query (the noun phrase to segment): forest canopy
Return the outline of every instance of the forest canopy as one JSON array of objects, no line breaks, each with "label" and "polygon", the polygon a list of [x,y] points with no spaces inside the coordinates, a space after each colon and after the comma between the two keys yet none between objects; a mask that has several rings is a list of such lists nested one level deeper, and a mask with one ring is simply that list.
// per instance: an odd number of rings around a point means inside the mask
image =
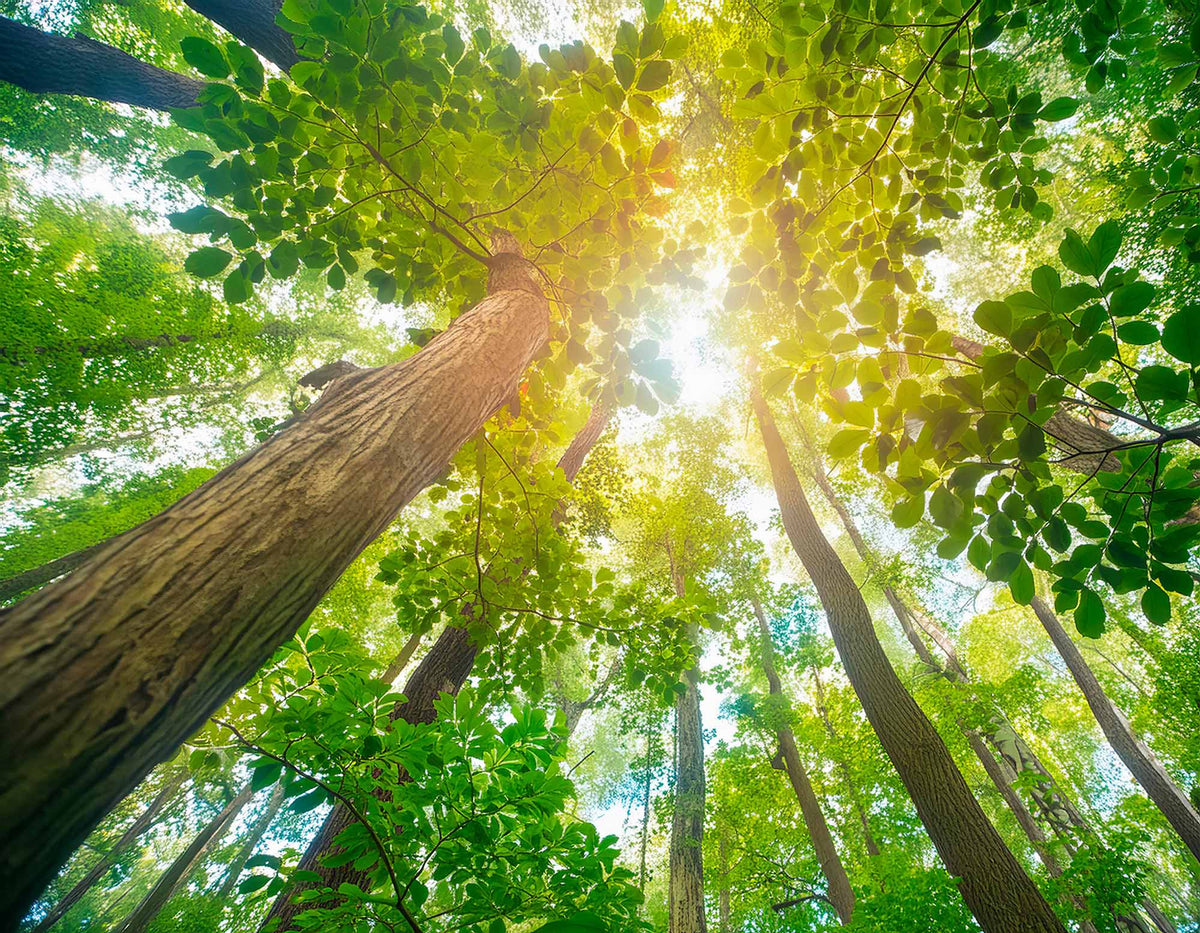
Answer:
[{"label": "forest canopy", "polygon": [[249,0],[0,0],[0,792],[0,931],[149,933],[817,933],[1188,933],[1200,929],[1200,11],[1192,0]]}]

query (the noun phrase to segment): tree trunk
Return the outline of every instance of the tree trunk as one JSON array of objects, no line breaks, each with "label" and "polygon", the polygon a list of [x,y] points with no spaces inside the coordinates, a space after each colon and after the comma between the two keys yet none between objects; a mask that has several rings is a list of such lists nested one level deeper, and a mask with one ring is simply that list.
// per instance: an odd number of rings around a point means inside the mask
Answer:
[{"label": "tree trunk", "polygon": [[879,643],[864,599],[815,520],[768,407],[755,386],[752,394],[787,535],[819,594],[839,655],[866,714],[907,789],[945,865],[958,882],[965,901],[986,933],[1065,933],[1062,924],[997,833],[974,798],[943,741],[897,677]]},{"label": "tree trunk", "polygon": [[71,37],[43,32],[5,17],[0,17],[0,79],[31,92],[66,94],[134,105],[161,111],[195,106],[205,82],[151,65],[112,47],[83,36]]},{"label": "tree trunk", "polygon": [[96,553],[106,544],[107,540],[60,557],[0,581],[0,603],[6,602],[26,591],[39,587],[74,570]]},{"label": "tree trunk", "polygon": [[[444,692],[457,694],[473,666],[478,647],[470,640],[466,628],[447,626],[411,677],[403,691],[407,702],[395,706],[390,714],[393,720],[401,718],[410,723],[430,723],[435,719],[434,701]],[[302,857],[297,869],[317,872],[323,877],[320,886],[329,886],[336,890],[341,883],[348,882],[365,891],[368,887],[369,870],[357,871],[350,865],[333,868],[324,867],[322,859],[338,851],[335,841],[338,835],[355,821],[348,807],[338,803],[333,809]],[[294,896],[316,885],[307,884],[279,894],[262,924],[279,918],[273,933],[287,933],[299,912],[321,905],[313,903],[302,905],[295,903]],[[397,677],[415,650],[420,637],[413,635],[383,675],[389,683]],[[571,457],[576,464],[568,473],[568,479],[573,480],[599,432],[588,442],[580,448],[576,437],[558,464]],[[470,603],[462,611],[465,620],[473,618],[475,603]]]},{"label": "tree trunk", "polygon": [[189,846],[176,858],[130,915],[118,926],[117,933],[143,933],[176,891],[185,881],[208,847],[223,834],[225,830],[253,795],[252,786],[248,781],[240,791],[197,835]]},{"label": "tree trunk", "polygon": [[219,24],[234,36],[287,73],[301,58],[297,51],[291,34],[275,23],[283,0],[194,0],[185,0],[187,5],[206,18]]},{"label": "tree trunk", "polygon": [[721,880],[719,890],[719,925],[720,933],[732,933],[731,918],[731,902],[728,878],[729,872],[727,837],[723,828],[719,840],[720,876]]},{"label": "tree trunk", "polygon": [[645,762],[645,778],[643,790],[643,823],[640,842],[640,856],[639,889],[644,896],[647,877],[647,854],[650,813],[651,785],[651,767],[650,763],[651,745],[651,737],[650,720],[648,714],[647,719]]},{"label": "tree trunk", "polygon": [[150,521],[111,541],[73,574],[0,613],[0,758],[10,766],[0,797],[0,878],[0,926],[19,918],[62,862],[102,816],[257,671],[275,649],[292,635],[355,557],[389,525],[401,508],[445,469],[453,454],[515,393],[521,374],[548,337],[548,305],[519,254],[507,250],[490,256],[489,294],[413,357],[339,379],[295,422]]},{"label": "tree trunk", "polygon": [[414,633],[409,638],[396,656],[381,675],[381,679],[389,685],[393,684],[406,667],[422,640],[422,634]]},{"label": "tree trunk", "polygon": [[1200,816],[1187,797],[1175,783],[1147,746],[1135,735],[1128,721],[1107,696],[1076,645],[1063,628],[1054,612],[1039,596],[1034,596],[1031,606],[1068,668],[1111,746],[1149,797],[1159,809],[1195,857],[1200,858]]},{"label": "tree trunk", "polygon": [[263,812],[250,828],[244,841],[230,865],[226,877],[217,894],[217,900],[223,902],[229,899],[233,894],[242,872],[264,834],[266,833],[282,805],[284,798],[284,789],[282,784],[277,784],[274,788]]},{"label": "tree trunk", "polygon": [[[787,725],[781,725],[776,731],[782,761],[798,801],[823,874],[826,878],[829,901],[833,904],[842,925],[849,925],[853,913],[855,898],[851,885],[805,767],[799,756],[793,732]],[[762,641],[762,665],[768,680],[770,695],[783,698],[782,684],[775,669],[773,645],[769,626],[758,600],[754,598],[753,603]]]},{"label": "tree trunk", "polygon": [[[872,833],[865,807],[846,761],[839,755],[835,762],[841,772],[860,822],[864,839],[864,843],[868,856],[878,856],[881,851]],[[819,672],[814,669],[817,708],[827,734],[836,747],[840,745],[840,738],[831,721],[825,704],[823,684]]]},{"label": "tree trunk", "polygon": [[170,774],[159,792],[143,812],[118,839],[114,845],[88,873],[65,894],[33,929],[31,933],[45,933],[62,917],[105,875],[115,862],[115,857],[123,851],[151,826],[162,809],[173,800],[188,775],[187,769],[179,768]]},{"label": "tree trunk", "polygon": [[[698,665],[684,673],[685,692],[678,694],[675,702],[676,724],[676,750],[675,799],[672,817],[672,831],[669,856],[669,933],[706,933],[704,904],[702,847],[705,817],[705,773],[703,735],[701,718]],[[681,598],[686,594],[681,568],[676,564],[669,537],[666,542],[675,592]],[[699,626],[694,623],[688,623],[688,638],[693,645],[699,644]]]}]

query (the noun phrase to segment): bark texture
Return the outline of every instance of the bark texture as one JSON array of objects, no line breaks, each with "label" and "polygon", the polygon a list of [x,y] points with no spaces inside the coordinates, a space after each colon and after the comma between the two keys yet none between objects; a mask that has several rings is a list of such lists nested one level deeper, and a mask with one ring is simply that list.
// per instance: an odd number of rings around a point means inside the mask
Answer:
[{"label": "bark texture", "polygon": [[26,591],[37,588],[70,572],[80,566],[101,549],[108,541],[103,541],[94,545],[63,556],[0,581],[0,603],[6,602]]},{"label": "bark texture", "polygon": [[133,911],[118,927],[117,933],[143,933],[185,880],[211,844],[220,837],[253,795],[251,784],[247,783],[197,835],[192,842],[173,862]]},{"label": "bark texture", "polygon": [[1067,666],[1112,748],[1196,858],[1200,858],[1200,816],[1186,795],[1172,779],[1150,749],[1135,735],[1128,721],[1107,696],[1075,643],[1063,628],[1053,610],[1038,595],[1030,604]]},{"label": "bark texture", "polygon": [[[676,758],[675,794],[669,855],[669,933],[706,933],[702,847],[705,817],[705,800],[706,792],[703,735],[701,717],[698,667],[693,667],[684,674],[685,692],[678,694],[675,704],[676,720]],[[671,558],[671,569],[675,592],[682,598],[685,594],[685,583],[668,538],[667,548]],[[688,636],[694,645],[699,639],[699,625],[689,624]]]},{"label": "bark texture", "polygon": [[773,418],[761,394],[754,388],[751,395],[762,433],[786,533],[820,596],[839,656],[867,716],[907,790],[948,871],[957,878],[964,899],[986,933],[1064,933],[1064,927],[995,830],[973,796],[940,736],[898,679],[877,638],[870,615],[859,589],[822,533],[812,513]]},{"label": "bark texture", "polygon": [[[822,872],[826,878],[829,901],[833,904],[842,925],[849,925],[853,913],[855,897],[842,861],[805,767],[800,757],[793,732],[787,725],[781,725],[776,731],[781,759],[798,802]],[[770,695],[783,698],[783,689],[774,664],[774,651],[768,622],[756,598],[753,603],[762,641],[761,653],[763,668],[768,680]]]},{"label": "bark texture", "polygon": [[147,807],[120,837],[110,850],[55,904],[43,919],[32,929],[32,933],[44,933],[57,923],[87,892],[95,884],[102,879],[115,862],[117,856],[153,824],[161,811],[174,800],[188,773],[186,769],[180,767],[168,777],[160,791]]},{"label": "bark texture", "polygon": [[9,766],[0,789],[0,837],[8,842],[0,856],[0,925],[21,915],[67,856],[111,807],[185,740],[290,637],[354,558],[385,529],[407,502],[444,471],[452,456],[514,392],[524,369],[548,337],[548,305],[519,254],[507,251],[490,257],[489,294],[416,355],[400,363],[358,372],[337,381],[293,423],[155,518],[110,542],[74,573],[0,613],[0,756]]},{"label": "bark texture", "polygon": [[161,111],[194,106],[205,82],[151,65],[112,47],[83,36],[68,36],[46,33],[4,17],[0,17],[0,79],[35,93],[66,94],[134,105]]},{"label": "bark texture", "polygon": [[297,51],[291,34],[277,24],[276,19],[282,4],[282,0],[196,0],[185,0],[187,5],[206,18],[219,24],[234,36],[286,72],[302,58]]}]

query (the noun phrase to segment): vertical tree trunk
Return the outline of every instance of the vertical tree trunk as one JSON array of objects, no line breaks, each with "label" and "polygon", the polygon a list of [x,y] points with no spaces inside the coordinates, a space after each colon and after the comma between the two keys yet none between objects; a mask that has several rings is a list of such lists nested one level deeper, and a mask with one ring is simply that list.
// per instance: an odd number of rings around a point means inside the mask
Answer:
[{"label": "vertical tree trunk", "polygon": [[262,837],[267,831],[282,805],[284,797],[284,789],[282,784],[277,784],[274,788],[263,812],[249,829],[242,845],[230,864],[224,881],[217,894],[218,901],[224,902],[232,896],[246,863],[250,859]]},{"label": "vertical tree trunk", "polygon": [[113,846],[53,907],[41,921],[33,928],[32,933],[45,933],[60,919],[105,875],[115,862],[116,857],[130,845],[153,824],[158,815],[166,805],[174,800],[188,773],[185,768],[178,768],[169,775],[159,792],[147,807],[119,838]]},{"label": "vertical tree trunk", "polygon": [[639,889],[644,896],[647,877],[647,853],[650,816],[651,782],[651,768],[650,764],[651,742],[650,720],[648,716],[647,720],[645,762],[645,778],[643,790],[643,822],[640,843]]},{"label": "vertical tree trunk", "polygon": [[162,110],[195,106],[204,82],[151,65],[110,46],[82,36],[71,37],[43,32],[5,17],[0,17],[0,80],[35,93],[68,94]]},{"label": "vertical tree trunk", "polygon": [[[694,666],[684,674],[685,691],[677,695],[675,703],[676,721],[676,754],[675,797],[670,848],[669,907],[669,933],[706,933],[704,904],[702,847],[705,816],[705,773],[703,736],[701,718],[698,666]],[[669,537],[666,542],[671,561],[671,572],[676,593],[681,599],[686,593],[681,568],[676,564]],[[689,622],[687,635],[694,646],[699,644],[699,626]]]},{"label": "vertical tree trunk", "polygon": [[[435,720],[434,702],[443,692],[457,694],[471,671],[478,650],[463,627],[447,626],[410,678],[403,692],[407,702],[395,706],[390,714],[393,720],[401,718],[410,723],[429,723]],[[304,853],[298,869],[317,872],[323,879],[319,886],[329,886],[336,890],[341,883],[348,882],[365,891],[368,887],[369,870],[357,871],[350,865],[330,869],[323,864],[323,858],[339,851],[335,841],[338,835],[353,823],[355,819],[348,807],[338,803],[333,809]],[[278,918],[273,933],[285,933],[290,929],[297,914],[320,904],[299,905],[294,901],[296,895],[313,886],[302,884],[295,889],[282,892],[272,905],[262,925]],[[597,431],[586,443],[580,445],[578,435],[559,461],[570,481],[574,479],[588,452],[601,431]],[[384,677],[389,683],[399,674],[415,650],[419,637],[412,636],[385,672]],[[475,602],[465,606],[462,615],[468,620],[474,616]]]},{"label": "vertical tree trunk", "polygon": [[489,294],[416,355],[400,363],[354,373],[336,381],[299,419],[159,515],[112,541],[75,572],[0,613],[0,757],[9,767],[0,794],[0,878],[0,925],[20,917],[65,858],[107,811],[256,672],[277,646],[290,637],[354,558],[387,527],[404,505],[442,472],[453,455],[514,394],[523,371],[548,337],[548,303],[531,278],[530,267],[504,235],[489,262]]},{"label": "vertical tree trunk", "polygon": [[1134,733],[1128,721],[1107,696],[1076,645],[1063,628],[1053,610],[1038,596],[1034,596],[1031,606],[1067,666],[1112,748],[1196,858],[1200,858],[1200,816],[1187,797],[1175,783],[1151,751]]},{"label": "vertical tree trunk", "polygon": [[[798,801],[823,874],[826,878],[829,901],[833,904],[842,925],[848,925],[852,917],[855,899],[851,885],[805,767],[800,758],[792,729],[782,724],[776,730],[782,761]],[[783,693],[780,679],[775,669],[773,644],[768,623],[758,600],[754,598],[753,603],[762,641],[761,654],[763,668],[768,680],[770,695],[782,698]]]},{"label": "vertical tree trunk", "polygon": [[234,36],[285,72],[300,60],[291,34],[277,24],[276,19],[282,4],[282,0],[185,0],[188,6],[204,17],[219,24]]},{"label": "vertical tree trunk", "polygon": [[866,714],[907,789],[945,865],[958,882],[965,901],[986,933],[1065,933],[1062,924],[997,833],[971,793],[943,741],[897,677],[876,636],[869,611],[855,583],[824,536],[810,508],[767,405],[755,386],[752,395],[787,535],[819,593],[839,655]]},{"label": "vertical tree trunk", "polygon": [[[880,849],[873,835],[861,795],[845,760],[839,755],[835,762],[841,772],[859,819],[863,833],[865,848],[869,856],[880,855]],[[831,721],[825,704],[823,683],[818,670],[814,669],[814,678],[816,689],[817,708],[827,734],[836,748],[840,743],[840,738]]]},{"label": "vertical tree trunk", "polygon": [[419,646],[423,636],[416,633],[410,636],[399,652],[390,663],[381,676],[382,681],[390,685],[395,681],[407,666],[412,656]]},{"label": "vertical tree trunk", "polygon": [[252,786],[248,781],[237,794],[226,805],[197,835],[189,846],[176,858],[130,915],[122,923],[116,933],[143,933],[189,875],[210,845],[223,834],[225,830],[253,795]]}]

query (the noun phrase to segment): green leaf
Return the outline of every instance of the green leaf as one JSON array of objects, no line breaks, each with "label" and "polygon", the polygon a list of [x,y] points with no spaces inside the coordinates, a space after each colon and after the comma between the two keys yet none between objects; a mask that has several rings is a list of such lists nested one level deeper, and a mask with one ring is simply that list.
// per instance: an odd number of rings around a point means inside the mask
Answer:
[{"label": "green leaf", "polygon": [[1174,358],[1193,366],[1200,365],[1200,305],[1190,305],[1171,315],[1164,324],[1162,335],[1162,347]]},{"label": "green leaf", "polygon": [[648,23],[652,23],[656,22],[661,14],[665,4],[665,0],[642,0],[643,9]]},{"label": "green leaf", "polygon": [[203,74],[209,77],[221,79],[229,76],[230,68],[223,52],[215,45],[201,37],[187,36],[181,42],[181,48],[186,61]]},{"label": "green leaf", "polygon": [[1018,453],[1022,460],[1031,461],[1039,459],[1046,451],[1045,435],[1041,428],[1031,423],[1026,425],[1018,435],[1017,440]]},{"label": "green leaf", "polygon": [[1110,310],[1115,317],[1130,317],[1138,314],[1150,306],[1155,296],[1155,287],[1147,282],[1140,281],[1121,286],[1114,291],[1110,298],[1109,303]]},{"label": "green leaf", "polygon": [[189,255],[186,259],[184,265],[185,270],[191,274],[203,278],[210,278],[216,276],[225,269],[233,258],[231,254],[224,250],[216,247],[203,247]]},{"label": "green leaf", "polygon": [[891,517],[894,524],[900,528],[907,528],[915,526],[923,517],[925,508],[925,499],[923,494],[895,503],[891,511]]},{"label": "green leaf", "polygon": [[1093,233],[1089,241],[1088,248],[1095,264],[1094,276],[1099,277],[1114,261],[1121,245],[1122,239],[1119,222],[1113,220],[1100,225]]},{"label": "green leaf", "polygon": [[264,887],[269,883],[270,879],[268,875],[250,875],[238,884],[238,888],[239,892],[245,894],[258,890]]},{"label": "green leaf", "polygon": [[1171,613],[1171,606],[1169,594],[1156,583],[1150,582],[1141,598],[1141,605],[1147,619],[1153,623],[1163,625],[1170,621]]},{"label": "green leaf", "polygon": [[994,301],[985,301],[976,308],[973,316],[976,323],[981,329],[1001,337],[1008,337],[1012,330],[1012,311],[1006,303]]},{"label": "green leaf", "polygon": [[604,933],[608,928],[607,924],[597,915],[589,912],[579,912],[567,918],[550,922],[536,929],[533,933]]},{"label": "green leaf", "polygon": [[1040,109],[1037,115],[1038,119],[1051,122],[1061,121],[1072,116],[1077,112],[1079,104],[1074,98],[1063,96],[1053,100]]},{"label": "green leaf", "polygon": [[1157,343],[1161,336],[1158,328],[1148,321],[1138,320],[1128,322],[1119,326],[1117,330],[1118,337],[1126,343],[1137,346],[1143,346]]},{"label": "green leaf", "polygon": [[1154,141],[1165,145],[1174,142],[1179,133],[1178,125],[1173,117],[1169,115],[1153,117],[1148,121],[1147,128],[1149,135]]},{"label": "green leaf", "polygon": [[1081,590],[1079,603],[1074,614],[1074,619],[1077,630],[1086,637],[1093,638],[1098,638],[1104,633],[1106,612],[1103,602],[1098,594],[1090,588],[1085,587]]},{"label": "green leaf", "polygon": [[648,383],[639,380],[637,387],[636,396],[636,404],[639,409],[646,414],[652,416],[656,415],[659,409],[659,404]]},{"label": "green leaf", "polygon": [[[1154,400],[1183,401],[1187,398],[1189,387],[1188,373],[1175,371],[1169,367],[1160,365],[1151,365],[1143,368],[1136,378],[1135,385],[1138,396],[1144,401]],[[1164,346],[1166,346],[1166,336],[1164,332]]]},{"label": "green leaf", "polygon": [[1096,276],[1096,272],[1092,256],[1087,246],[1075,231],[1067,229],[1063,240],[1058,249],[1059,256],[1066,268],[1080,275],[1087,276]]},{"label": "green leaf", "polygon": [[1009,588],[1013,598],[1018,604],[1027,605],[1031,602],[1034,595],[1034,578],[1031,567],[1022,559],[1014,569],[1009,579]]},{"label": "green leaf", "polygon": [[670,80],[672,69],[670,62],[656,58],[646,64],[637,82],[637,88],[642,91],[653,91],[664,87]]}]

